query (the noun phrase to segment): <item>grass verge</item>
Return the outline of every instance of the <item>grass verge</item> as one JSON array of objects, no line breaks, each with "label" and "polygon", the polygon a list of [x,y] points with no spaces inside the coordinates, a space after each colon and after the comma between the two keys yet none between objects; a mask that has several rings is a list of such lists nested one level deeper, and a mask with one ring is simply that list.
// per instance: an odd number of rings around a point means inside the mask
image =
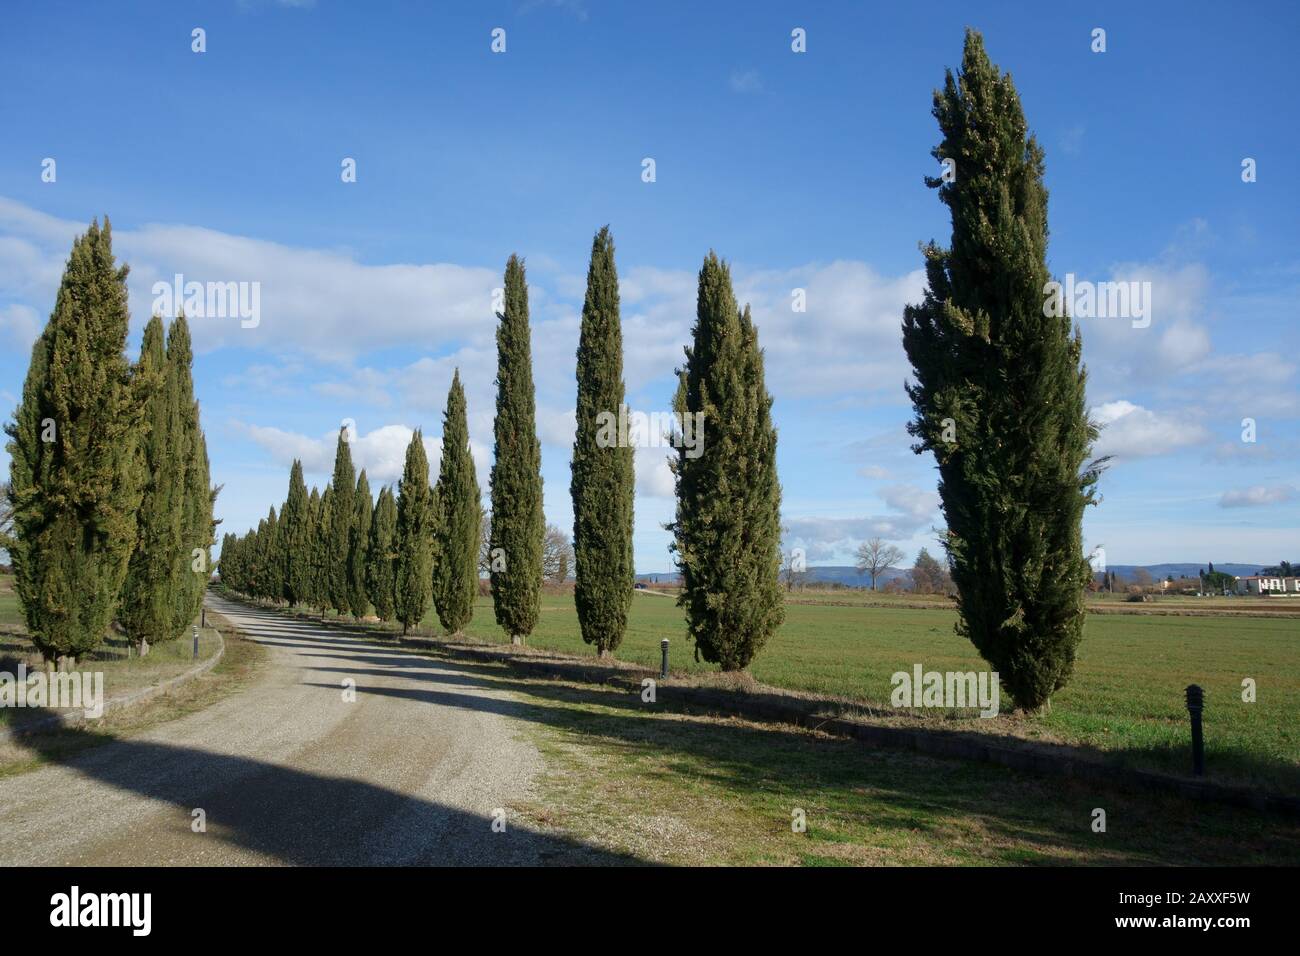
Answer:
[{"label": "grass verge", "polygon": [[131,737],[159,725],[202,709],[238,691],[255,677],[258,667],[267,657],[267,650],[255,642],[244,639],[225,618],[209,610],[208,621],[221,630],[226,649],[220,661],[212,668],[189,681],[137,705],[110,712],[94,722],[95,734],[85,734],[84,729],[55,727],[32,732],[41,738],[40,755],[34,756],[31,747],[17,747],[7,742],[0,745],[0,777],[31,771],[51,761],[59,762],[81,751],[113,740]]}]

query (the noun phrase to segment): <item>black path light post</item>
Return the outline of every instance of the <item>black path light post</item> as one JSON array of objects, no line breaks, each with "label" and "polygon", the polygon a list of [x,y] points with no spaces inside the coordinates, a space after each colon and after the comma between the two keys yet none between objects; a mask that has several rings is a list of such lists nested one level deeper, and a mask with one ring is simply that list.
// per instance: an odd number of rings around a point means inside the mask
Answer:
[{"label": "black path light post", "polygon": [[1193,768],[1193,775],[1198,776],[1204,776],[1204,750],[1202,724],[1202,716],[1204,701],[1204,692],[1200,686],[1193,684],[1186,687],[1186,705],[1190,716],[1191,724]]},{"label": "black path light post", "polygon": [[199,629],[197,625],[193,625],[193,659],[197,659],[199,652]]}]

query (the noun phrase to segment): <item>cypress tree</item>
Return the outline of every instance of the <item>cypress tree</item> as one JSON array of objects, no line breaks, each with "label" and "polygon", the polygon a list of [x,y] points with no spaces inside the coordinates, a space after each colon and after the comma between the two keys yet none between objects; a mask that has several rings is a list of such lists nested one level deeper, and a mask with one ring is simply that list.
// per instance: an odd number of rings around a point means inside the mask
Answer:
[{"label": "cypress tree", "polygon": [[577,427],[571,469],[571,490],[574,514],[575,602],[583,640],[595,646],[602,657],[617,649],[624,635],[634,582],[633,548],[634,452],[633,447],[602,439],[602,425],[618,418],[625,399],[619,295],[612,237],[606,225],[593,240],[577,355]]},{"label": "cypress tree", "polygon": [[355,509],[350,534],[348,558],[348,587],[349,603],[352,615],[359,618],[366,614],[371,603],[367,581],[367,568],[373,510],[373,502],[365,469],[360,472],[355,491]]},{"label": "cypress tree", "polygon": [[316,603],[323,621],[328,609],[333,606],[331,598],[331,577],[332,573],[331,546],[335,503],[332,486],[326,485],[321,495],[317,523],[316,521],[313,550],[313,572],[315,579]]},{"label": "cypress tree", "polygon": [[303,592],[301,598],[303,604],[310,608],[322,609],[324,602],[322,590],[322,576],[320,572],[318,557],[320,546],[320,532],[323,520],[323,510],[321,496],[317,488],[312,487],[308,500],[306,528],[304,534],[305,541],[303,551]]},{"label": "cypress tree", "polygon": [[504,567],[491,573],[491,585],[496,621],[516,643],[524,643],[536,624],[540,609],[541,568],[544,527],[540,450],[535,423],[535,395],[532,374],[528,297],[524,264],[513,254],[507,263],[504,282],[504,313],[498,313],[497,345],[498,349],[497,401],[494,425],[495,451],[490,477],[492,519],[490,549],[501,549]]},{"label": "cypress tree", "polygon": [[396,574],[395,570],[397,513],[396,503],[390,488],[383,486],[379,494],[370,529],[370,539],[367,555],[367,588],[377,616],[383,621],[392,620],[394,613]]},{"label": "cypress tree", "polygon": [[221,586],[226,589],[235,590],[234,582],[236,575],[233,540],[234,536],[230,533],[225,533],[222,538],[220,552],[218,560],[218,572]]},{"label": "cypress tree", "polygon": [[155,314],[145,326],[136,379],[149,391],[138,451],[143,480],[141,504],[137,512],[137,544],[129,562],[118,618],[127,634],[136,641],[163,641],[177,636],[173,610],[179,597],[174,591],[180,580],[173,570],[182,551],[182,523],[185,475],[180,405],[165,350],[165,333],[162,319]]},{"label": "cypress tree", "polygon": [[331,498],[333,506],[331,510],[326,558],[328,563],[328,595],[330,603],[339,614],[349,613],[351,609],[349,581],[349,551],[353,523],[355,519],[356,479],[346,427],[341,427],[337,439]]},{"label": "cypress tree", "polygon": [[272,505],[267,515],[263,537],[259,544],[259,568],[260,596],[270,601],[279,601],[283,592],[283,582],[282,573],[283,563],[280,553],[280,524],[276,509]]},{"label": "cypress tree", "polygon": [[179,405],[182,439],[177,451],[184,459],[184,495],[181,520],[182,548],[171,564],[174,576],[176,599],[173,612],[174,633],[182,633],[198,614],[208,580],[209,551],[214,532],[213,511],[214,492],[211,487],[205,439],[200,424],[199,406],[194,396],[192,373],[192,346],[185,315],[179,315],[169,327],[167,349],[168,367]]},{"label": "cypress tree", "polygon": [[466,403],[463,389],[456,369],[449,392],[444,421],[439,479],[435,493],[435,506],[438,515],[436,531],[438,559],[434,567],[433,598],[440,621],[449,633],[459,633],[471,621],[478,584],[478,562],[482,514],[481,497],[469,443]]},{"label": "cypress tree", "polygon": [[432,585],[433,544],[435,516],[429,479],[429,468],[421,431],[417,429],[408,445],[403,474],[398,487],[396,533],[395,617],[403,624],[403,634],[423,619],[428,607]]},{"label": "cypress tree", "polygon": [[937,462],[953,579],[959,591],[959,633],[967,637],[994,669],[1018,706],[1037,710],[1069,679],[1084,623],[1083,592],[1091,572],[1082,547],[1082,514],[1093,493],[1103,462],[1084,465],[1097,431],[1087,416],[1080,336],[1068,315],[1054,314],[1047,302],[1047,193],[1043,183],[1044,153],[1027,126],[1013,81],[988,60],[979,32],[967,31],[960,75],[947,71],[944,88],[935,92],[933,112],[944,138],[931,155],[955,160],[956,179],[926,178],[952,214],[951,246],[923,246],[929,284],[922,303],[904,311],[903,343],[914,370],[914,382],[906,387],[916,415],[909,425],[917,453],[932,452]]},{"label": "cypress tree", "polygon": [[283,597],[291,606],[303,601],[308,589],[310,529],[309,503],[304,481],[301,462],[295,458],[291,470],[288,493],[280,515],[282,573],[284,584]]},{"label": "cypress tree", "polygon": [[677,459],[671,462],[676,479],[677,505],[673,547],[684,584],[677,603],[686,609],[688,633],[694,641],[696,657],[735,671],[746,667],[785,617],[779,585],[780,553],[780,490],[776,470],[776,433],[770,417],[771,400],[764,383],[763,357],[748,307],[738,312],[728,267],[710,251],[700,272],[693,345],[686,348],[686,366],[680,371],[675,411],[683,416],[685,435],[680,438]]},{"label": "cypress tree", "polygon": [[125,266],[117,268],[111,248],[111,225],[106,217],[102,230],[96,222],[73,243],[49,322],[33,347],[31,361],[14,421],[5,426],[9,444],[14,543],[10,555],[29,637],[46,658],[78,656],[100,644],[117,609],[137,534],[137,512],[143,488],[143,473],[137,453],[147,392],[133,384],[130,365],[124,353],[129,320]]}]

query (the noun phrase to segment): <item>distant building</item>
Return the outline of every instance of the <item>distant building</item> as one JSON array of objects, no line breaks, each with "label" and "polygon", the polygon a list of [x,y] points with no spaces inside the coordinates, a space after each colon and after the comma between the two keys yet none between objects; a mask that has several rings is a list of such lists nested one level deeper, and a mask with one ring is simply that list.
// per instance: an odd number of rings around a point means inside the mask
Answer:
[{"label": "distant building", "polygon": [[1254,575],[1235,578],[1237,594],[1265,596],[1273,596],[1300,597],[1300,577],[1290,576],[1261,576]]}]

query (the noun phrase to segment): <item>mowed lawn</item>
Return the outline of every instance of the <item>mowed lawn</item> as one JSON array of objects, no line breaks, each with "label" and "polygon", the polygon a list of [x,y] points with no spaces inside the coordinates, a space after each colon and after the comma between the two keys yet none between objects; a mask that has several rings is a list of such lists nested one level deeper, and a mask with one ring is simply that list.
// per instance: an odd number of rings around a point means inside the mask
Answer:
[{"label": "mowed lawn", "polygon": [[[1050,712],[1036,716],[1008,715],[1009,701],[1002,699],[1004,715],[989,721],[929,710],[918,715],[945,725],[1083,745],[1117,753],[1132,765],[1184,773],[1189,763],[1189,731],[1183,688],[1194,682],[1206,689],[1205,730],[1208,771],[1213,778],[1260,784],[1286,793],[1300,793],[1300,620],[1292,618],[1212,617],[1089,614],[1073,682],[1053,698]],[[954,634],[955,610],[900,607],[790,604],[782,627],[754,661],[750,671],[758,681],[780,687],[847,697],[880,707],[889,706],[892,674],[920,664],[927,670],[978,670],[985,666],[970,643]],[[681,672],[713,671],[715,666],[696,662],[674,597],[636,593],[626,636],[617,657],[657,668],[662,637],[670,639],[670,668]],[[545,594],[540,623],[528,642],[534,646],[580,655],[593,653],[581,640],[572,597]],[[507,640],[494,621],[490,598],[479,598],[468,634],[489,641]],[[1242,681],[1254,679],[1258,697],[1252,704],[1242,701]]]}]

